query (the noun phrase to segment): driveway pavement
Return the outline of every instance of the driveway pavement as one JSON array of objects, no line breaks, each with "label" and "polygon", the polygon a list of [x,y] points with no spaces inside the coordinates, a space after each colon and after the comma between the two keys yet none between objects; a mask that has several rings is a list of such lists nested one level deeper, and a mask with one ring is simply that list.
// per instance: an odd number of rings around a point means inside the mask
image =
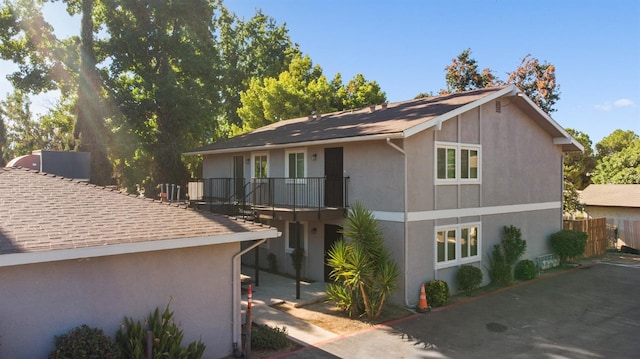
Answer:
[{"label": "driveway pavement", "polygon": [[640,267],[596,263],[548,278],[537,280],[444,308],[437,308],[430,313],[416,315],[363,332],[318,343],[284,357],[291,358],[636,358],[640,357]]}]

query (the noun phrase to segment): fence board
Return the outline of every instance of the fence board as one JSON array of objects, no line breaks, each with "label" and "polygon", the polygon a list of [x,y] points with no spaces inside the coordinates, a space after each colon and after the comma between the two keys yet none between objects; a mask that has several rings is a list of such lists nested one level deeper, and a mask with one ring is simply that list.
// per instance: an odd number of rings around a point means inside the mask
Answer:
[{"label": "fence board", "polygon": [[579,231],[586,233],[588,236],[584,254],[587,257],[603,254],[606,252],[607,246],[607,220],[604,218],[598,218],[579,220],[563,220],[563,229]]}]

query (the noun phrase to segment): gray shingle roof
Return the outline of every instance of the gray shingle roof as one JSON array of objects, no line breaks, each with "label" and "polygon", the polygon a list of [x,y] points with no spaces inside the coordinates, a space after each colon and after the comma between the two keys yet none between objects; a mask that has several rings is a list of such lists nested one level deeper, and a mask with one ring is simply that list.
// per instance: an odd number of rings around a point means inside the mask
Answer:
[{"label": "gray shingle roof", "polygon": [[595,184],[591,184],[580,193],[580,201],[586,205],[595,206],[627,207],[640,208],[640,184],[603,184],[599,185]]},{"label": "gray shingle roof", "polygon": [[269,145],[281,145],[366,136],[399,133],[499,91],[510,86],[501,86],[414,100],[388,104],[386,110],[376,105],[376,110],[371,112],[369,108],[324,114],[319,118],[304,117],[281,121],[262,127],[249,133],[234,137],[224,141],[219,141],[188,152],[190,154],[236,148],[244,148]]},{"label": "gray shingle roof", "polygon": [[224,236],[240,234],[261,238],[273,237],[276,229],[248,222],[240,221],[223,216],[142,198],[97,186],[21,168],[0,168],[0,247],[0,254],[39,252],[166,240]]}]

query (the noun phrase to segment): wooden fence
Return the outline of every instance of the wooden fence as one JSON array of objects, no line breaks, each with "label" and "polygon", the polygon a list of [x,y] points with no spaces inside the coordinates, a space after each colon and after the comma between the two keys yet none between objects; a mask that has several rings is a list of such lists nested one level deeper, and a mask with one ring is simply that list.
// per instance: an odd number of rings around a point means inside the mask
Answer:
[{"label": "wooden fence", "polygon": [[598,218],[579,220],[563,220],[563,229],[579,231],[586,233],[588,236],[584,254],[587,257],[603,254],[605,253],[608,245],[607,236],[607,220],[604,218]]}]

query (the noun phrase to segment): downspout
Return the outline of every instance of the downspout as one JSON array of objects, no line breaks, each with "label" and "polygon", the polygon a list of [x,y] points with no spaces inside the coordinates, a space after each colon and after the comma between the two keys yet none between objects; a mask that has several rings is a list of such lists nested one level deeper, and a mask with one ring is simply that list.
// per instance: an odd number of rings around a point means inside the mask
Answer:
[{"label": "downspout", "polygon": [[232,312],[233,347],[235,349],[240,347],[238,346],[241,340],[241,319],[240,296],[241,289],[240,286],[240,276],[241,272],[240,267],[240,259],[242,255],[250,251],[266,241],[268,239],[261,239],[247,248],[235,254],[232,259]]},{"label": "downspout", "polygon": [[408,217],[408,188],[407,190],[408,181],[407,176],[408,172],[408,168],[406,152],[401,148],[392,142],[390,138],[386,137],[386,143],[393,148],[398,151],[403,155],[404,161],[404,184],[403,188],[404,204],[404,211],[403,215],[404,223],[404,294],[405,306],[409,307],[410,305],[408,297]]}]

